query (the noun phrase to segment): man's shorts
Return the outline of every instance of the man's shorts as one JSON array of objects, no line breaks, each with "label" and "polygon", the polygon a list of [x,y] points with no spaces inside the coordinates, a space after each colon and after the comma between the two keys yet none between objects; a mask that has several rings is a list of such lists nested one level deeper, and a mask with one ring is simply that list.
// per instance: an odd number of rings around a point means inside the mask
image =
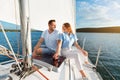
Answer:
[{"label": "man's shorts", "polygon": [[49,54],[50,55],[55,53],[55,51],[51,49],[44,46],[45,47],[41,46],[42,52],[42,54]]}]

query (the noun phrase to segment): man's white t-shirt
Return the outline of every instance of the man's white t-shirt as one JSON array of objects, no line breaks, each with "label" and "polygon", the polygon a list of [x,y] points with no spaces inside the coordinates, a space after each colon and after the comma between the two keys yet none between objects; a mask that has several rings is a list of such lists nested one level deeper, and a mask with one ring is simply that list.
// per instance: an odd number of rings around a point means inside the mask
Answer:
[{"label": "man's white t-shirt", "polygon": [[59,31],[57,30],[55,30],[51,33],[48,32],[48,29],[46,30],[42,33],[41,37],[44,38],[45,43],[46,47],[52,50],[56,51],[57,45],[57,41],[59,38]]}]

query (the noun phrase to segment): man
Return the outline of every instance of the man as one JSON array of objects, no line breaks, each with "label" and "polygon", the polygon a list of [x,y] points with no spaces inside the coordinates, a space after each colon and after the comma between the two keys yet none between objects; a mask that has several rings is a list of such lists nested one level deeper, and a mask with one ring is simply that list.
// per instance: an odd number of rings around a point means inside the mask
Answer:
[{"label": "man", "polygon": [[[49,20],[48,25],[48,29],[43,32],[40,39],[39,40],[35,47],[34,46],[33,56],[34,58],[37,54],[54,54],[53,57],[56,59],[57,59],[58,55],[57,53],[55,54],[54,53],[56,52],[57,42],[59,35],[59,33],[56,29],[55,31],[56,25],[56,24],[55,20]],[[44,48],[40,47],[43,41],[45,42],[45,47]]]}]

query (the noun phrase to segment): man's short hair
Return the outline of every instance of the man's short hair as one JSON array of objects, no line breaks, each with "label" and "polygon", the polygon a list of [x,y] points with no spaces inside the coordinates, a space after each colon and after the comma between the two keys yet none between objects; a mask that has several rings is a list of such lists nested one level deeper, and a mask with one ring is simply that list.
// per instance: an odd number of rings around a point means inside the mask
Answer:
[{"label": "man's short hair", "polygon": [[51,24],[53,22],[57,22],[53,19],[51,20],[49,20],[48,24]]}]

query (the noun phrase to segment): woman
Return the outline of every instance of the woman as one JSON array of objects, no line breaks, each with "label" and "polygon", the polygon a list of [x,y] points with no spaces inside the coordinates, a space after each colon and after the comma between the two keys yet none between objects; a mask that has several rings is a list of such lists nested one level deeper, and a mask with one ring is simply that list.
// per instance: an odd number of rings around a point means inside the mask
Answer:
[{"label": "woman", "polygon": [[[82,65],[79,59],[78,53],[79,54],[84,54],[84,55],[86,58],[87,59],[88,53],[84,50],[82,49],[81,48],[78,44],[77,42],[77,38],[75,34],[73,32],[71,28],[71,25],[68,23],[64,23],[62,27],[63,32],[60,36],[59,38],[58,45],[55,55],[52,57],[57,58],[58,54],[59,56],[60,50],[63,57],[64,55],[66,58],[70,58],[71,60],[71,58],[75,59],[76,65],[80,72],[82,76],[82,77],[86,77],[86,75],[84,71],[83,70],[82,66],[80,65]],[[78,50],[72,49],[72,46],[74,43],[75,47],[77,47]],[[87,61],[86,59],[86,64],[87,62]]]}]

